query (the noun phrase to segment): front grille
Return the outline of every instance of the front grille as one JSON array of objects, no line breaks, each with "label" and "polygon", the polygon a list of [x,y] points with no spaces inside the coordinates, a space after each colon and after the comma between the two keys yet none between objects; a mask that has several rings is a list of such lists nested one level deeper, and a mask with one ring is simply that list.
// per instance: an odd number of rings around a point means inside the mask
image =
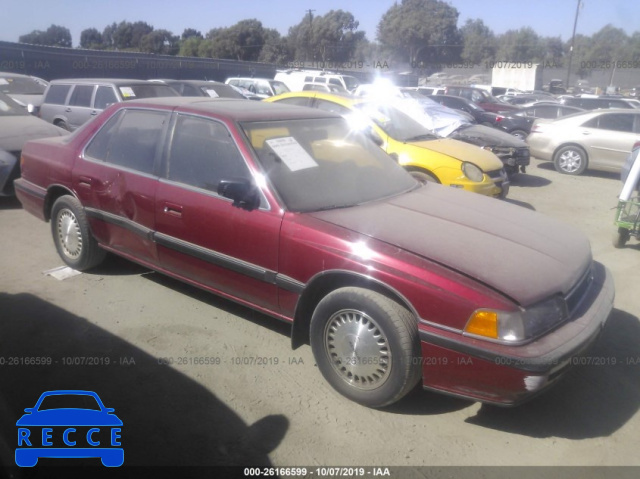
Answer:
[{"label": "front grille", "polygon": [[569,293],[565,296],[565,300],[567,307],[570,317],[577,308],[584,297],[590,286],[593,279],[593,274],[591,268],[589,268],[585,275],[580,279]]}]

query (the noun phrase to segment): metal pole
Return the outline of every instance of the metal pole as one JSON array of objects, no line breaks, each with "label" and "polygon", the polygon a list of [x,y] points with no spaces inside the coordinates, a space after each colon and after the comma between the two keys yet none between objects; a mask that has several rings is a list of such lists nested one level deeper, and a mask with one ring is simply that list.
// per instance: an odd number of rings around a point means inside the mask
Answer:
[{"label": "metal pole", "polygon": [[569,62],[567,74],[566,85],[566,89],[569,89],[569,84],[572,64],[572,60],[574,47],[577,24],[579,11],[581,4],[581,0],[578,0],[576,10],[574,22],[572,38],[569,55]]}]

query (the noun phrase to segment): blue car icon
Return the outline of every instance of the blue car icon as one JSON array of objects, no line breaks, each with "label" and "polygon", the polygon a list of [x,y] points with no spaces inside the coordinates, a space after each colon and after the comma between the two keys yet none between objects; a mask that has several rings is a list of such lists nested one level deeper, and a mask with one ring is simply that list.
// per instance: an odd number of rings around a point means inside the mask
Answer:
[{"label": "blue car icon", "polygon": [[121,432],[123,423],[114,413],[114,408],[106,408],[97,394],[91,391],[77,390],[57,390],[44,392],[40,397],[34,407],[25,409],[25,414],[17,421],[18,431],[18,446],[15,452],[15,463],[21,467],[32,467],[36,465],[39,458],[100,458],[105,467],[120,467],[124,461],[124,451],[121,445]]}]

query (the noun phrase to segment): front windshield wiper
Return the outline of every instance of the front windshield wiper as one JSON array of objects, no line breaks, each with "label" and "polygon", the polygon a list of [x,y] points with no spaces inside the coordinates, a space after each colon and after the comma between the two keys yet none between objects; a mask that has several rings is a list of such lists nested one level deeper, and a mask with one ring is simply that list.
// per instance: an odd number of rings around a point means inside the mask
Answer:
[{"label": "front windshield wiper", "polygon": [[426,133],[422,134],[407,138],[402,140],[404,142],[412,142],[424,140],[429,140],[438,139],[440,138],[436,135],[431,133]]}]

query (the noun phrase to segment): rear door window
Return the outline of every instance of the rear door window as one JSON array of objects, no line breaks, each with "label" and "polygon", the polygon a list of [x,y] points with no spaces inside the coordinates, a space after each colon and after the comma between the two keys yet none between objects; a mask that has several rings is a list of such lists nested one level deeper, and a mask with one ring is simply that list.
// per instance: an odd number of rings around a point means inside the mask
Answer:
[{"label": "rear door window", "polygon": [[169,115],[163,111],[137,110],[124,110],[112,118],[97,134],[86,149],[86,155],[110,164],[131,169],[148,174],[154,174],[156,156]]},{"label": "rear door window", "polygon": [[94,89],[94,85],[76,85],[71,95],[69,102],[69,106],[86,107],[90,107]]}]

